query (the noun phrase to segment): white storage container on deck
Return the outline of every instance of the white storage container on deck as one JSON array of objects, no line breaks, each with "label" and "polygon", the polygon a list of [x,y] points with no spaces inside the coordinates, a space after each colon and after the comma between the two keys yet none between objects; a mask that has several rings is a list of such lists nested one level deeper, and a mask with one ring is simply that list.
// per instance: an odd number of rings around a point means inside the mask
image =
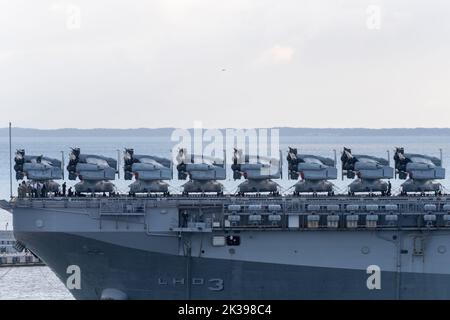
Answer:
[{"label": "white storage container on deck", "polygon": [[335,212],[340,210],[340,209],[339,205],[327,205],[327,211],[331,212]]},{"label": "white storage container on deck", "polygon": [[307,210],[311,212],[312,211],[320,211],[320,205],[312,204],[311,204],[307,206]]},{"label": "white storage container on deck", "polygon": [[359,215],[351,214],[346,216],[346,224],[347,228],[357,228],[358,226]]},{"label": "white storage container on deck", "polygon": [[262,211],[262,206],[259,204],[252,204],[254,205],[249,205],[248,208],[249,211]]},{"label": "white storage container on deck", "polygon": [[378,215],[371,214],[366,216],[366,227],[369,228],[376,228],[377,226],[378,219]]},{"label": "white storage container on deck", "polygon": [[240,205],[232,204],[233,205],[228,205],[228,210],[234,212],[240,211],[241,210],[241,206]]},{"label": "white storage container on deck", "polygon": [[249,223],[252,224],[260,224],[262,219],[262,216],[261,215],[253,214],[254,215],[249,215]]},{"label": "white storage container on deck", "polygon": [[338,228],[339,220],[341,218],[337,215],[328,215],[327,218],[327,227],[330,228]]},{"label": "white storage container on deck", "polygon": [[396,214],[387,214],[389,215],[385,215],[385,220],[388,225],[396,225],[398,220],[398,215]]},{"label": "white storage container on deck", "polygon": [[272,212],[276,212],[281,211],[281,205],[277,204],[272,204],[268,205],[268,211]]},{"label": "white storage container on deck", "polygon": [[225,240],[225,236],[213,236],[212,241],[212,245],[215,246],[225,246],[226,242]]},{"label": "white storage container on deck", "polygon": [[346,208],[347,211],[358,211],[359,209],[359,205],[347,205]]},{"label": "white storage container on deck", "polygon": [[379,210],[379,206],[375,204],[368,204],[370,205],[366,205],[366,210],[369,211],[377,211]]},{"label": "white storage container on deck", "polygon": [[424,207],[424,211],[427,212],[432,212],[436,211],[437,208],[435,204],[425,204]]},{"label": "white storage container on deck", "polygon": [[388,211],[396,211],[398,210],[398,206],[395,204],[389,204],[385,205],[385,210]]},{"label": "white storage container on deck", "polygon": [[299,228],[299,216],[297,215],[289,215],[288,218],[288,227],[291,228]]},{"label": "white storage container on deck", "polygon": [[307,218],[307,227],[310,228],[318,228],[319,226],[320,216],[318,215],[308,215]]}]

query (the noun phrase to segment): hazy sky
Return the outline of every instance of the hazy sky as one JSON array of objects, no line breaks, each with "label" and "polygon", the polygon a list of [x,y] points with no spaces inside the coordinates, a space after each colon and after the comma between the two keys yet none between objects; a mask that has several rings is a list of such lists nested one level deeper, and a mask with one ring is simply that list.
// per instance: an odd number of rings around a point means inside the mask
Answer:
[{"label": "hazy sky", "polygon": [[3,128],[10,119],[15,126],[45,128],[76,127],[192,127],[196,119],[206,127],[261,127],[280,126],[315,127],[450,127],[450,1],[391,0],[387,1],[341,0],[273,0],[176,0],[120,1],[106,0],[66,1],[0,0],[0,109]]}]

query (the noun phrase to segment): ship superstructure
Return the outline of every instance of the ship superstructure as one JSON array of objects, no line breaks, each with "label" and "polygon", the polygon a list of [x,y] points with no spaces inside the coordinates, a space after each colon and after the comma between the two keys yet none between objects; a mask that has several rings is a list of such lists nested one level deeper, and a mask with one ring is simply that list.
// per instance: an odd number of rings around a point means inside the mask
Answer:
[{"label": "ship superstructure", "polygon": [[[450,299],[450,272],[447,267],[450,263],[450,197],[435,188],[418,195],[388,192],[386,179],[391,179],[393,173],[387,160],[376,157],[352,155],[351,150],[345,149],[341,159],[348,178],[359,177],[349,185],[349,194],[338,194],[328,182],[336,178],[335,161],[325,157],[299,154],[292,147],[288,152],[289,175],[294,179],[301,177],[292,191],[281,194],[274,179],[282,178],[282,165],[273,159],[249,159],[236,150],[231,167],[234,178],[246,178],[236,194],[223,194],[216,184],[225,174],[226,163],[219,161],[194,160],[183,151],[176,163],[179,179],[187,179],[194,189],[184,188],[181,193],[166,194],[165,181],[161,189],[136,189],[128,194],[105,195],[102,188],[78,190],[79,196],[61,197],[57,193],[37,198],[26,196],[13,198],[9,203],[1,202],[1,206],[13,212],[15,239],[41,258],[66,285],[75,271],[80,270],[80,285],[70,286],[71,293],[78,299],[385,299]],[[125,152],[125,178],[135,177],[140,186],[158,181],[162,183],[172,165],[157,157],[136,155],[128,148]],[[116,166],[112,163],[102,167],[112,171]],[[71,171],[83,175],[83,167]]]}]

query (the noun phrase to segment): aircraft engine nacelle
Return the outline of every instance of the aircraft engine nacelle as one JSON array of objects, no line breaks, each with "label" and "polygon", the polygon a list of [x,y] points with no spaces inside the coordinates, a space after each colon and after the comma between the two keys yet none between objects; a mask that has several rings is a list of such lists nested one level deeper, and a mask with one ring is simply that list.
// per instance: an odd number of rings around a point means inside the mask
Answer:
[{"label": "aircraft engine nacelle", "polygon": [[239,171],[243,172],[244,178],[254,180],[272,179],[276,179],[280,178],[280,173],[279,166],[277,165],[258,163],[245,163],[240,165]]},{"label": "aircraft engine nacelle", "polygon": [[31,180],[41,181],[48,180],[58,179],[62,179],[62,174],[61,163],[59,160],[46,157],[42,156],[33,156],[25,155],[25,150],[21,149],[22,150],[17,150],[14,160],[15,162],[14,169],[16,172],[16,179],[19,180],[23,179],[26,177]]},{"label": "aircraft engine nacelle", "polygon": [[369,163],[365,162],[356,162],[354,168],[357,173],[358,177],[368,179],[389,179],[393,178],[394,174],[394,169],[387,165],[383,165],[377,164],[370,162]]},{"label": "aircraft engine nacelle", "polygon": [[116,169],[108,166],[103,166],[94,164],[82,163],[78,163],[76,167],[76,171],[78,176],[81,180],[115,180]]},{"label": "aircraft engine nacelle", "polygon": [[115,175],[117,171],[117,161],[111,158],[98,155],[82,154],[81,153],[79,148],[74,148],[71,153],[69,157],[69,164],[67,165],[67,169],[69,172],[69,180],[76,180],[77,176],[81,180],[97,181],[104,180],[115,180]]},{"label": "aircraft engine nacelle", "polygon": [[179,180],[186,180],[188,177],[192,180],[204,181],[213,180],[226,180],[226,170],[224,164],[222,160],[218,158],[208,157],[204,156],[188,155],[186,149],[180,149],[177,158],[178,163],[177,167]]},{"label": "aircraft engine nacelle", "polygon": [[383,158],[376,157],[367,155],[354,155],[351,153],[351,149],[345,147],[341,157],[342,167],[343,173],[346,174],[347,178],[352,179],[356,177],[369,180],[385,179],[389,179],[393,178],[394,174],[394,169],[389,166],[389,161]]},{"label": "aircraft engine nacelle", "polygon": [[445,170],[442,166],[442,162],[441,159],[431,156],[420,154],[407,154],[404,152],[404,148],[396,148],[394,156],[395,167],[400,179],[405,179],[409,178],[417,180],[424,180],[445,179]]},{"label": "aircraft engine nacelle", "polygon": [[170,168],[160,166],[152,164],[142,163],[134,163],[132,166],[132,172],[136,175],[136,179],[145,180],[170,180],[172,177],[172,172]]},{"label": "aircraft engine nacelle", "polygon": [[23,165],[23,169],[26,174],[27,178],[33,180],[49,180],[62,179],[62,171],[60,167],[56,167],[45,164],[39,163],[26,163]]},{"label": "aircraft engine nacelle", "polygon": [[441,179],[445,179],[445,168],[439,167],[433,166],[435,165],[424,164],[412,163],[408,163],[406,167],[406,172],[408,172],[410,177],[411,178],[419,180],[428,180]]},{"label": "aircraft engine nacelle", "polygon": [[281,173],[279,159],[266,157],[256,157],[252,159],[247,155],[243,157],[243,152],[239,149],[234,149],[233,164],[230,166],[233,171],[233,178],[238,181],[242,176],[246,179],[254,180],[277,179],[281,178]]},{"label": "aircraft engine nacelle", "polygon": [[125,149],[124,154],[124,172],[125,180],[131,180],[134,175],[137,180],[149,181],[154,180],[170,180],[172,177],[172,173],[171,162],[167,159],[149,155],[135,155],[133,149]]},{"label": "aircraft engine nacelle", "polygon": [[226,180],[226,175],[225,168],[214,165],[211,165],[203,163],[195,164],[186,164],[186,170],[189,174],[191,179],[196,180]]},{"label": "aircraft engine nacelle", "polygon": [[337,168],[333,167],[329,167],[325,165],[321,164],[313,163],[305,163],[299,163],[297,170],[301,173],[302,179],[307,180],[332,180],[337,179]]}]

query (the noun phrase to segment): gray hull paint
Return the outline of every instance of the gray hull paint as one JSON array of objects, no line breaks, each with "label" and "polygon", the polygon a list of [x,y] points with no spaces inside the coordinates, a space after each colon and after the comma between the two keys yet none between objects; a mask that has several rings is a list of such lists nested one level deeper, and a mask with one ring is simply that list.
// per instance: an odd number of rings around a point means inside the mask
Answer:
[{"label": "gray hull paint", "polygon": [[[105,288],[114,288],[125,292],[130,299],[400,299],[450,299],[450,275],[406,272],[399,273],[387,271],[381,273],[382,290],[368,290],[366,284],[368,276],[365,270],[292,265],[194,257],[189,258],[180,255],[155,252],[127,247],[93,239],[88,236],[54,232],[16,232],[15,236],[47,263],[65,284],[69,275],[66,272],[68,265],[78,265],[81,270],[81,290],[70,290],[76,299],[98,299]],[[223,289],[218,291],[222,286],[219,280],[223,280]]]},{"label": "gray hull paint", "polygon": [[[450,207],[450,198],[430,197],[315,197],[311,198],[293,197],[253,198],[252,197],[191,197],[20,199],[12,202],[15,237],[45,261],[65,284],[69,276],[66,271],[69,266],[76,265],[81,268],[81,290],[71,290],[77,299],[97,299],[105,289],[122,290],[130,299],[417,299],[450,299],[450,226],[446,217]],[[381,268],[381,290],[368,290],[367,285],[367,268],[373,264]],[[273,204],[279,204],[282,222],[274,227],[268,222],[273,210]],[[257,204],[264,218],[259,226],[249,224],[249,218]],[[380,218],[376,228],[366,226],[375,204]],[[340,222],[337,228],[328,228],[327,221],[333,210],[339,215]],[[309,217],[315,210],[320,217],[320,228],[307,225]],[[355,205],[358,209],[358,228],[345,223],[353,213]],[[234,246],[223,242],[227,235],[240,235],[240,245]],[[242,221],[237,225],[231,225],[230,220],[237,203]],[[398,220],[395,227],[390,224],[391,210],[395,211]],[[185,223],[182,215],[188,211],[189,223]],[[213,241],[221,238],[222,244]]]}]

